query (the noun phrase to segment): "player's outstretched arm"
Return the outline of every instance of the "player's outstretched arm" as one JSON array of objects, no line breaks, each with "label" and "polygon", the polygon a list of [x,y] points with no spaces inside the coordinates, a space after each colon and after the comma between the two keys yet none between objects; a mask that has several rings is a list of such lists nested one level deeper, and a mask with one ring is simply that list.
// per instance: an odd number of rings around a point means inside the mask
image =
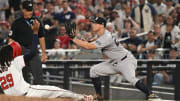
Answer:
[{"label": "player's outstretched arm", "polygon": [[96,47],[93,43],[89,43],[85,41],[77,39],[78,38],[75,38],[77,30],[76,29],[76,23],[73,21],[67,21],[65,24],[66,31],[67,35],[71,38],[74,43],[81,47],[89,50],[90,49],[96,49]]},{"label": "player's outstretched arm", "polygon": [[71,40],[73,41],[73,42],[79,46],[88,50],[95,49],[96,49],[96,47],[94,43],[90,43],[86,41],[80,40],[76,38],[75,38]]},{"label": "player's outstretched arm", "polygon": [[34,34],[33,37],[32,45],[30,51],[24,55],[24,58],[26,64],[33,56],[35,56],[38,52],[37,48],[38,42],[38,33],[40,24],[39,23],[36,19],[33,24],[32,26],[31,24],[31,27],[33,31]]}]

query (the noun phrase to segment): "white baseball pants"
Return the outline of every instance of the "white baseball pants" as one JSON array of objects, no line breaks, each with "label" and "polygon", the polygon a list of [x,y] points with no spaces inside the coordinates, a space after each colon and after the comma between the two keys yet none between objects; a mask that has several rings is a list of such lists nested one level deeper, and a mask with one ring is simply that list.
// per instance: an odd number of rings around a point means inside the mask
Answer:
[{"label": "white baseball pants", "polygon": [[29,89],[26,95],[24,96],[30,97],[34,97],[49,98],[56,98],[61,97],[70,98],[77,99],[79,100],[84,98],[84,96],[80,94],[77,94],[67,90],[62,89],[58,87],[54,86],[38,85],[31,85],[29,88]]}]

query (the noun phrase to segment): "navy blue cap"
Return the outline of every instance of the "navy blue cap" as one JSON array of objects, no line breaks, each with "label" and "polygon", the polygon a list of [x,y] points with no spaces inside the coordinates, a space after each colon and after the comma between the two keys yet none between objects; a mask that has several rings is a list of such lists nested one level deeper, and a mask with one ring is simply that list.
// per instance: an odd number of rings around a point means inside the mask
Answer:
[{"label": "navy blue cap", "polygon": [[25,0],[27,1],[23,1],[22,6],[22,8],[27,10],[28,11],[32,11],[33,9],[33,2],[29,0]]},{"label": "navy blue cap", "polygon": [[94,23],[101,24],[103,24],[105,28],[106,26],[106,20],[104,18],[100,17],[95,17],[90,20],[90,21]]}]

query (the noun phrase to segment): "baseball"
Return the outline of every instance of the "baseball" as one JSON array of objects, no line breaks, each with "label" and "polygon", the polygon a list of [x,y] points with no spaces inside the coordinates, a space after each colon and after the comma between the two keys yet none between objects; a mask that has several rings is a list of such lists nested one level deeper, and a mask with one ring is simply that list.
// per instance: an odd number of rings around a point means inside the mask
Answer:
[{"label": "baseball", "polygon": [[46,31],[47,30],[51,27],[47,24],[45,26]]}]

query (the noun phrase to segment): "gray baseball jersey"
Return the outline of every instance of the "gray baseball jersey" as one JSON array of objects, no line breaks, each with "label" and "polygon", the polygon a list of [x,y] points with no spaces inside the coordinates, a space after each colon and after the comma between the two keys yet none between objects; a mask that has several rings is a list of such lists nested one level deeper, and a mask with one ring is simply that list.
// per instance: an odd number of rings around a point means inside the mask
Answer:
[{"label": "gray baseball jersey", "polygon": [[121,59],[129,53],[125,48],[121,45],[120,44],[116,39],[116,38],[112,36],[111,32],[110,32],[106,30],[105,30],[104,34],[95,41],[94,43],[97,48],[102,50],[102,54],[108,57],[109,58],[114,60],[115,59]]},{"label": "gray baseball jersey", "polygon": [[102,54],[108,57],[110,60],[103,62],[99,64],[93,66],[90,70],[90,77],[93,78],[100,76],[104,76],[121,73],[125,78],[128,81],[132,84],[135,85],[138,80],[135,76],[135,72],[137,65],[137,61],[131,53],[127,50],[113,37],[109,31],[105,30],[104,34],[98,38],[95,42],[93,42],[97,48],[102,50]]}]

